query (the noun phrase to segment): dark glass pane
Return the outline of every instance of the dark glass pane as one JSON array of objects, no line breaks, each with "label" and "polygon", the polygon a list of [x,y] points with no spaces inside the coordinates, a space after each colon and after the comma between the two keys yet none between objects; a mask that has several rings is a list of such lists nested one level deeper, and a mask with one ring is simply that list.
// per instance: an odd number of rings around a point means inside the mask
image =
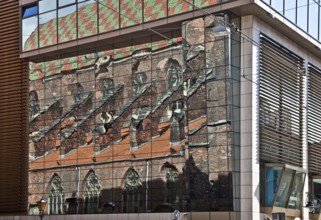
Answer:
[{"label": "dark glass pane", "polygon": [[23,18],[32,16],[37,14],[38,12],[38,6],[36,5],[34,6],[32,6],[27,8],[23,8],[23,16],[22,16]]},{"label": "dark glass pane", "polygon": [[274,206],[286,208],[287,207],[290,189],[293,179],[293,175],[295,171],[287,169],[285,169],[282,174],[282,175],[281,179],[279,183],[278,190],[275,200],[275,202]]},{"label": "dark glass pane", "polygon": [[266,185],[265,194],[265,205],[269,207],[272,206],[274,199],[275,194],[277,190],[279,180],[281,173],[281,168],[274,168],[268,167],[266,168],[265,179],[265,187]]}]

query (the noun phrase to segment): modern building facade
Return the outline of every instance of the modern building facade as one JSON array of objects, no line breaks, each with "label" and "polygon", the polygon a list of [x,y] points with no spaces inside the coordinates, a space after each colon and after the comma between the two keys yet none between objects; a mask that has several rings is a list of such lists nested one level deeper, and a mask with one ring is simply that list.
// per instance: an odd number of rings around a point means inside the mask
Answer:
[{"label": "modern building facade", "polygon": [[17,214],[27,214],[28,188],[28,103],[28,63],[20,58],[20,45],[19,26],[19,1],[9,0],[0,2],[0,25],[1,29],[0,38],[0,64],[2,67],[0,71],[0,92],[1,96],[0,119],[1,126],[0,131],[1,139],[0,144],[0,214],[8,214],[13,212]]},{"label": "modern building facade", "polygon": [[42,197],[48,201],[47,214],[80,214],[151,213],[181,211],[190,219],[282,219],[318,219],[320,208],[320,159],[318,155],[321,130],[318,126],[318,116],[321,110],[320,89],[321,72],[320,47],[320,1],[272,1],[250,0],[229,1],[141,0],[68,0],[20,0],[21,39],[20,57],[29,60],[29,189],[28,212],[32,215],[39,214],[35,203]]}]

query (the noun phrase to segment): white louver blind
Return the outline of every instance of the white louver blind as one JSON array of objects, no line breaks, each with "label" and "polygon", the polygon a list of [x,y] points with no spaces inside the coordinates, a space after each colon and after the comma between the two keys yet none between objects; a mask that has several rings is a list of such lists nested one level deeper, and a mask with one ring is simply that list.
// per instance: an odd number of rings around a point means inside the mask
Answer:
[{"label": "white louver blind", "polygon": [[265,35],[261,35],[260,48],[260,89],[259,93],[260,97],[260,159],[262,162],[285,163],[302,167],[302,123],[303,89],[304,60],[274,41],[270,39]]}]

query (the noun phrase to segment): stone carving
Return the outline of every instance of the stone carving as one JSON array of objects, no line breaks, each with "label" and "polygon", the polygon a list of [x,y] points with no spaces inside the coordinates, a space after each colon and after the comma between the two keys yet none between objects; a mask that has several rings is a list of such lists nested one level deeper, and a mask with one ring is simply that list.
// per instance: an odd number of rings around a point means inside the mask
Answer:
[{"label": "stone carving", "polygon": [[33,90],[34,91],[30,91],[29,96],[29,120],[33,118],[40,112],[40,108],[37,92]]},{"label": "stone carving", "polygon": [[128,173],[124,184],[124,188],[127,192],[131,193],[132,192],[136,192],[141,190],[142,184],[138,174],[135,170],[131,169]]},{"label": "stone carving", "polygon": [[97,114],[95,118],[95,121],[97,125],[95,129],[94,128],[94,132],[96,132],[100,135],[102,135],[106,133],[110,127],[110,122],[112,121],[113,117],[113,112],[102,112],[98,114]]},{"label": "stone carving", "polygon": [[175,203],[176,201],[177,195],[177,191],[175,185],[178,181],[179,179],[179,175],[178,171],[170,167],[166,169],[165,181],[166,185],[166,202],[171,203]]},{"label": "stone carving", "polygon": [[179,100],[174,102],[171,107],[172,112],[172,116],[171,120],[172,122],[170,128],[170,139],[171,143],[179,142],[183,140],[184,140],[185,136],[184,131],[184,101]]},{"label": "stone carving", "polygon": [[94,172],[91,172],[87,178],[87,180],[85,186],[85,196],[87,197],[94,196],[98,196],[100,194],[100,190],[101,186],[100,186],[98,178],[95,174]]},{"label": "stone carving", "polygon": [[144,88],[145,84],[146,84],[147,78],[146,73],[142,72],[138,73],[133,75],[133,93],[136,95],[141,93]]},{"label": "stone carving", "polygon": [[75,105],[76,104],[82,101],[84,97],[84,90],[83,86],[79,83],[75,83],[73,84],[69,84],[67,87],[68,92],[73,95],[73,99]]},{"label": "stone carving", "polygon": [[113,94],[114,90],[114,83],[113,79],[107,78],[108,79],[103,79],[102,82],[102,91],[103,97],[107,97],[108,95]]},{"label": "stone carving", "polygon": [[58,195],[63,194],[63,190],[64,190],[62,186],[61,179],[59,176],[54,176],[52,180],[50,189],[49,191],[50,195]]},{"label": "stone carving", "polygon": [[177,86],[179,86],[182,80],[182,74],[181,67],[177,60],[170,58],[168,61],[166,66],[164,67],[167,69],[168,89],[171,90],[177,88]]},{"label": "stone carving", "polygon": [[104,71],[108,72],[108,68],[112,63],[112,57],[110,56],[105,56],[107,57],[102,57],[98,58],[95,64],[95,71],[96,75],[100,73],[101,72],[106,72]]},{"label": "stone carving", "polygon": [[61,178],[57,175],[55,175],[52,180],[51,183],[49,190],[48,207],[48,213],[51,214],[62,214],[64,211],[64,189],[62,185]]}]

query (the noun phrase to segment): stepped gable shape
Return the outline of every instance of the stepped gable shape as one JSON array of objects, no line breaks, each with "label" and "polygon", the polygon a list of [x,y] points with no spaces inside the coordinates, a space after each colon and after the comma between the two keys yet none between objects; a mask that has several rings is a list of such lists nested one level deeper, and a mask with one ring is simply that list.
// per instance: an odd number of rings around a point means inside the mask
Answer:
[{"label": "stepped gable shape", "polygon": [[106,103],[112,98],[119,93],[124,90],[124,86],[122,83],[121,85],[117,85],[116,89],[115,87],[115,91],[113,94],[109,94],[101,99],[98,103],[95,108],[91,109],[88,113],[86,113],[82,120],[76,123],[71,127],[67,129],[66,130],[63,134],[62,137],[62,141],[66,140],[67,139],[83,124],[92,116],[97,113],[98,110],[102,108],[102,106]]},{"label": "stepped gable shape", "polygon": [[32,118],[29,121],[29,132],[31,133],[35,131],[39,130],[39,126],[36,124],[41,123],[46,119],[47,122],[48,117],[49,118],[53,120],[55,119],[53,118],[61,117],[59,116],[63,113],[57,108],[59,108],[60,102],[63,98],[58,98],[49,105],[48,105],[41,111]]},{"label": "stepped gable shape", "polygon": [[118,110],[116,112],[113,117],[113,118],[110,123],[115,125],[120,118],[125,114],[126,116],[127,111],[129,111],[131,106],[141,97],[152,88],[152,83],[149,83],[145,85],[144,88],[142,88],[141,92],[132,97],[131,99]]},{"label": "stepped gable shape", "polygon": [[[41,111],[29,120],[29,123],[35,123],[35,121],[39,120],[43,120],[39,118],[42,117],[40,116],[45,117],[45,114],[49,112],[51,110],[58,105],[59,105],[60,100],[64,99],[62,98],[56,98],[52,103],[48,105]],[[30,126],[32,126],[31,124]]]},{"label": "stepped gable shape", "polygon": [[85,102],[89,99],[93,97],[93,95],[91,91],[81,102],[74,104],[65,112],[61,115],[62,116],[58,118],[48,127],[49,128],[42,131],[39,131],[38,135],[34,138],[33,137],[33,141],[37,142],[39,141],[54,128],[61,123],[62,119],[66,118],[66,117],[78,108],[81,104]]}]

